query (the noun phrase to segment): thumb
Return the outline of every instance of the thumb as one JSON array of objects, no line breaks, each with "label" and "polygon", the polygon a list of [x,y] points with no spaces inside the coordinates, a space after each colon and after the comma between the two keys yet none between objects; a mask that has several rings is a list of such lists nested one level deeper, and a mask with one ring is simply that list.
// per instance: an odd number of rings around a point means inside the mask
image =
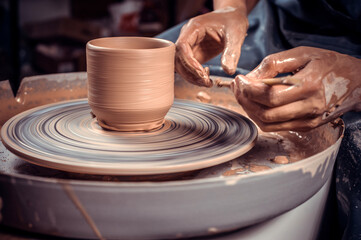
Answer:
[{"label": "thumb", "polygon": [[277,53],[274,53],[265,57],[258,66],[245,76],[249,77],[247,78],[258,79],[267,78],[276,76],[280,73],[287,73],[292,72],[306,65],[312,60],[312,56],[316,50],[315,48],[305,47],[299,47]]},{"label": "thumb", "polygon": [[221,60],[221,63],[222,67],[226,73],[232,75],[235,73],[240,56],[241,52],[241,47],[244,41],[245,36],[243,35],[240,37],[238,34],[226,33],[225,41],[225,45]]}]

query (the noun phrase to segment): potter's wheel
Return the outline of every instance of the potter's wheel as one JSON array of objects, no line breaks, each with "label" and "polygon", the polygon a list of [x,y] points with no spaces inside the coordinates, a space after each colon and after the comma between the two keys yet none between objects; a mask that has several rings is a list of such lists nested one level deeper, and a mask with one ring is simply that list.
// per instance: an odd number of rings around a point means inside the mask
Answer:
[{"label": "potter's wheel", "polygon": [[[328,124],[308,133],[267,134],[260,132],[254,147],[247,153],[228,162],[204,169],[184,173],[150,176],[130,176],[98,175],[74,173],[37,166],[21,159],[10,152],[0,142],[0,224],[32,232],[46,234],[45,240],[56,236],[86,239],[176,239],[188,237],[208,235],[203,239],[213,239],[210,235],[251,226],[283,214],[304,203],[322,188],[332,175],[332,169],[342,137],[343,126]],[[86,73],[71,73],[32,77],[22,81],[22,89],[26,94],[18,96],[19,101],[14,100],[9,87],[0,85],[0,127],[2,117],[14,115],[20,111],[51,102],[82,98],[86,96]],[[211,104],[225,107],[235,111],[241,109],[228,89],[206,89],[194,86],[178,79],[175,83],[175,97],[196,101],[201,91],[209,95]],[[273,156],[280,154],[290,156],[290,164],[278,164],[272,161]],[[308,214],[309,219],[315,219],[315,213],[307,208],[303,213]],[[282,228],[288,239],[291,233],[293,239],[297,239],[287,228]],[[304,230],[303,225],[293,224],[295,228]],[[259,239],[270,239],[269,235]],[[298,239],[312,239],[304,236]]]},{"label": "potter's wheel", "polygon": [[24,112],[14,117],[3,126],[1,134],[2,139],[7,148],[24,159],[38,165],[67,171],[92,174],[133,175],[170,173],[194,170],[219,164],[228,161],[245,153],[253,147],[257,134],[257,129],[251,121],[239,114],[217,106],[181,100],[176,100],[166,117],[166,121],[161,128],[146,133],[142,132],[126,133],[105,130],[100,127],[94,117],[90,114],[91,110],[86,99],[82,99],[44,106]]}]

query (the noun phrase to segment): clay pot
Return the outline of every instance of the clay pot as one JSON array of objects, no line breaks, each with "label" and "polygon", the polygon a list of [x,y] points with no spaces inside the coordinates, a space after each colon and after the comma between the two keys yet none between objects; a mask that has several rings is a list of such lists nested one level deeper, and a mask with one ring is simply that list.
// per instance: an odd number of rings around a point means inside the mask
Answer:
[{"label": "clay pot", "polygon": [[164,123],[164,118],[173,103],[174,95],[174,62],[175,46],[172,42],[165,40],[153,38],[137,37],[112,37],[95,39],[88,42],[86,47],[87,59],[88,95],[88,101],[93,113],[97,118],[98,122],[103,128],[120,131],[146,131],[160,127]]}]

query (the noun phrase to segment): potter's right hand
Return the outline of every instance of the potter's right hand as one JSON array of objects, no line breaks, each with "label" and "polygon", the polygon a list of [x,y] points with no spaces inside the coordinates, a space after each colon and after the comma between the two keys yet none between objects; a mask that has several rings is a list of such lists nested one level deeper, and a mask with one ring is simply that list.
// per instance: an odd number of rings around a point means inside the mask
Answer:
[{"label": "potter's right hand", "polygon": [[[209,77],[208,69],[204,69],[201,64],[223,52],[221,60],[222,67],[226,73],[231,74],[235,73],[242,45],[248,28],[247,11],[246,4],[242,1],[223,1],[222,4],[215,4],[215,11],[195,17],[183,26],[179,37],[176,43],[176,51],[175,66],[176,70],[183,78],[192,83],[201,86],[211,87],[213,84]],[[230,5],[224,6],[225,3]]]},{"label": "potter's right hand", "polygon": [[[248,114],[258,125],[264,131],[307,131],[333,120],[345,113],[349,111],[361,111],[361,59],[329,50],[311,47],[299,47],[277,53],[272,54],[263,59],[259,66],[245,76],[238,75],[232,83],[231,87],[235,95],[237,100]],[[264,80],[275,77],[280,73],[291,73],[295,73],[285,81],[286,85],[282,84],[268,85]]]}]

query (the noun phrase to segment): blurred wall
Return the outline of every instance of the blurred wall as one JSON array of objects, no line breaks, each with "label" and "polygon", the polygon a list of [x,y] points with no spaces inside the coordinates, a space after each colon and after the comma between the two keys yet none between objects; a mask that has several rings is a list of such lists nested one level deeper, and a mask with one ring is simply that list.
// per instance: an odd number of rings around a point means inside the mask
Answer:
[{"label": "blurred wall", "polygon": [[26,23],[42,21],[56,18],[61,17],[70,17],[71,11],[70,0],[19,0],[19,25],[22,26]]}]

